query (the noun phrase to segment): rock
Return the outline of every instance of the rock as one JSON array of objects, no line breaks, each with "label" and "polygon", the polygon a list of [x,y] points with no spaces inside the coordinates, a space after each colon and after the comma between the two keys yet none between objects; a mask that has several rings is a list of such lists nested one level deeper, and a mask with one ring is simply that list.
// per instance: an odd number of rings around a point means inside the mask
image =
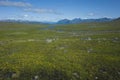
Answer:
[{"label": "rock", "polygon": [[102,41],[98,40],[98,44],[99,43]]},{"label": "rock", "polygon": [[49,43],[53,42],[53,40],[51,39],[46,39],[46,42]]},{"label": "rock", "polygon": [[20,75],[15,72],[13,72],[11,76],[13,78],[15,78],[20,77],[18,76]]},{"label": "rock", "polygon": [[38,80],[40,78],[38,77],[40,76],[36,75],[31,79],[34,80]]},{"label": "rock", "polygon": [[95,80],[98,80],[98,77],[96,75]]},{"label": "rock", "polygon": [[119,40],[119,38],[117,37],[113,38],[116,40]]},{"label": "rock", "polygon": [[1,41],[0,40],[0,45],[4,45],[5,44]]},{"label": "rock", "polygon": [[73,73],[73,76],[77,77],[75,78],[79,78],[81,77],[77,74],[79,73],[74,72],[76,73]]},{"label": "rock", "polygon": [[89,48],[87,52],[90,53],[94,50],[91,48],[90,49]]},{"label": "rock", "polygon": [[118,71],[119,76],[120,75],[120,71]]},{"label": "rock", "polygon": [[62,50],[66,47],[61,47],[58,49]]},{"label": "rock", "polygon": [[87,39],[88,41],[92,40],[91,37],[88,37]]},{"label": "rock", "polygon": [[7,78],[15,78],[19,77],[19,74],[15,72],[7,72],[5,76]]},{"label": "rock", "polygon": [[107,70],[105,68],[101,68],[99,71],[102,73],[107,73]]},{"label": "rock", "polygon": [[103,38],[104,41],[108,39],[104,38]]}]

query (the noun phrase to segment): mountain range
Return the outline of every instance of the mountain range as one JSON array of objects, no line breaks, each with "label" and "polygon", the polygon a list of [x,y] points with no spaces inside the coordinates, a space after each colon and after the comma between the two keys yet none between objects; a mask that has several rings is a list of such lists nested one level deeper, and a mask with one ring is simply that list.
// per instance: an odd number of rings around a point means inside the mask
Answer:
[{"label": "mountain range", "polygon": [[84,19],[76,18],[72,20],[65,19],[58,21],[57,24],[72,24],[81,23],[94,22],[103,22],[112,21],[114,19],[109,18],[105,18],[93,19]]},{"label": "mountain range", "polygon": [[0,22],[6,22],[19,23],[25,23],[38,24],[73,24],[82,23],[95,22],[108,22],[113,20],[117,20],[118,21],[119,20],[120,22],[120,18],[113,19],[109,18],[105,18],[91,19],[86,19],[76,18],[71,20],[67,19],[63,19],[56,22],[46,22],[34,21],[20,20],[13,20],[9,19],[5,20],[0,20]]}]

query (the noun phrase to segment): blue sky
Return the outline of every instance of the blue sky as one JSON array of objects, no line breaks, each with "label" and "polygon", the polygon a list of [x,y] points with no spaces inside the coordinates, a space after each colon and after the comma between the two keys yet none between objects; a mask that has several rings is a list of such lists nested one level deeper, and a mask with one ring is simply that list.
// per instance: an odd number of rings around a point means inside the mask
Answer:
[{"label": "blue sky", "polygon": [[89,18],[99,18],[106,17],[115,18],[120,17],[120,0],[0,0],[0,20],[5,19],[18,19],[34,21],[57,21],[61,19],[67,18],[68,19],[80,18],[84,19]]}]

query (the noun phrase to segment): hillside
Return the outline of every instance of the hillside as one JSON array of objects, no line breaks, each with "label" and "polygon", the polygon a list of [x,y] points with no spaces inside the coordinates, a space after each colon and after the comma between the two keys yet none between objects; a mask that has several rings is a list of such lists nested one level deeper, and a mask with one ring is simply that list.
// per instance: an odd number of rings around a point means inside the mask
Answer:
[{"label": "hillside", "polygon": [[[120,78],[120,31],[120,23],[117,21],[110,21],[112,22],[93,23],[89,23],[62,25],[57,25],[35,24],[12,23],[1,22],[0,25],[0,80],[119,80]],[[53,27],[51,28],[48,27]]]}]

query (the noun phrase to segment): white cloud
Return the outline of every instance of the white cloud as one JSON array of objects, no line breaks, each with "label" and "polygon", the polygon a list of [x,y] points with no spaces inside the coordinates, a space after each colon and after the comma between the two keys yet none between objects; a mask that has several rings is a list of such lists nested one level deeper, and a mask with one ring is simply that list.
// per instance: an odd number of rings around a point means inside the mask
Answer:
[{"label": "white cloud", "polygon": [[96,14],[92,13],[89,13],[88,16],[94,16]]},{"label": "white cloud", "polygon": [[[50,9],[48,9],[44,8],[46,9],[42,8],[44,9],[40,8],[34,8],[34,6],[32,4],[23,2],[13,1],[5,0],[1,0],[0,2],[0,6],[4,6],[13,7],[24,7],[26,9],[21,8],[24,10],[22,11],[28,12],[39,13],[39,14],[43,13],[47,13],[52,14],[60,15],[62,14],[57,12],[57,11]],[[28,17],[28,15],[24,15],[24,17]]]},{"label": "white cloud", "polygon": [[82,18],[85,19],[89,19],[86,17]]},{"label": "white cloud", "polygon": [[108,16],[101,16],[104,18],[112,18],[114,17]]},{"label": "white cloud", "polygon": [[29,12],[40,13],[40,14],[43,13],[47,13],[58,14],[62,14],[60,13],[59,13],[51,9],[47,9],[35,8],[26,8],[28,9],[24,9],[24,11]]},{"label": "white cloud", "polygon": [[7,6],[20,7],[31,7],[32,5],[30,3],[20,2],[6,1],[0,1],[0,6]]},{"label": "white cloud", "polygon": [[29,16],[26,14],[25,13],[24,18],[27,18]]}]

